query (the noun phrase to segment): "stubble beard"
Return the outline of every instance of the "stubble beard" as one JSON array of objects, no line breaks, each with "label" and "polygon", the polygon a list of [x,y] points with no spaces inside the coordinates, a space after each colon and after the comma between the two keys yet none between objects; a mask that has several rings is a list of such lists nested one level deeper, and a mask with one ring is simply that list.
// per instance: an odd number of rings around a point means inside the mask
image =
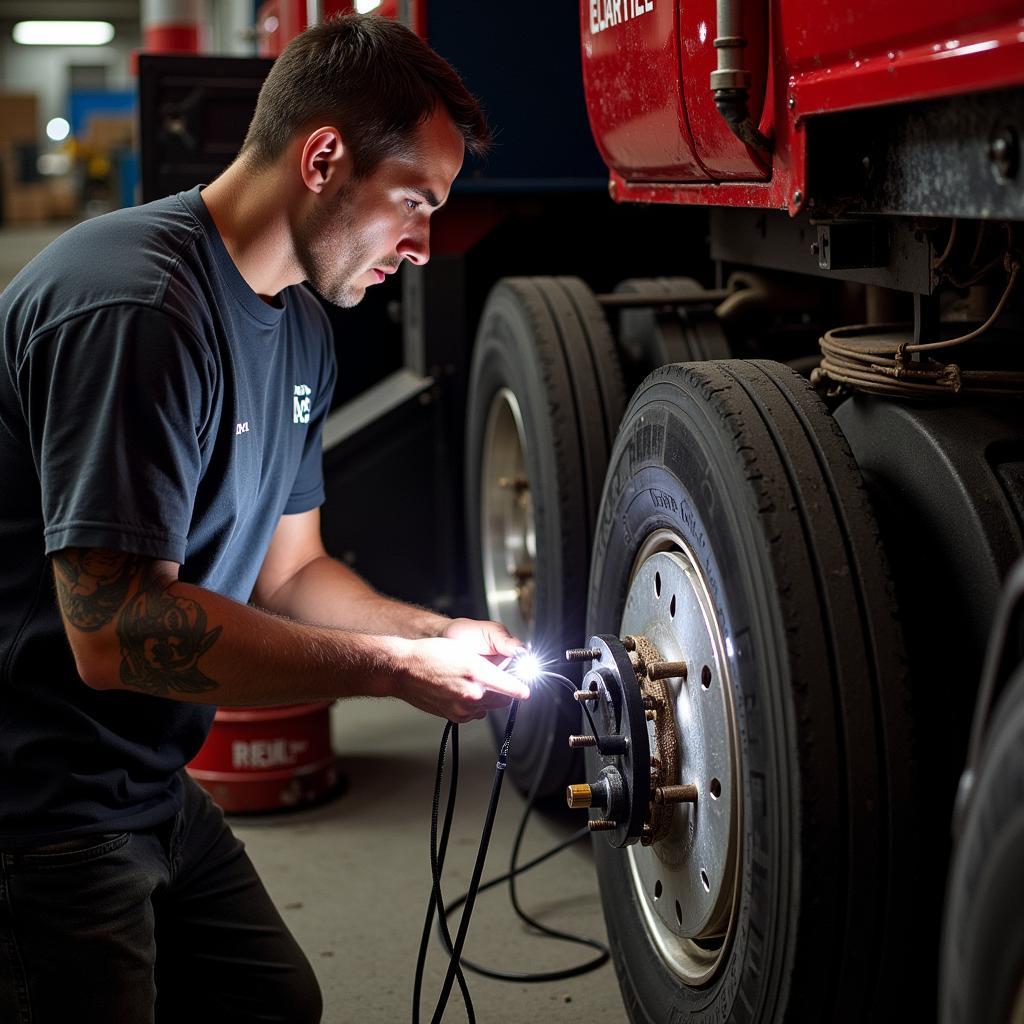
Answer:
[{"label": "stubble beard", "polygon": [[325,300],[341,308],[351,308],[360,302],[365,294],[365,287],[354,281],[369,269],[371,253],[368,246],[358,238],[354,230],[354,219],[350,207],[351,188],[346,186],[327,204],[314,206],[296,238],[296,253],[307,282]]}]

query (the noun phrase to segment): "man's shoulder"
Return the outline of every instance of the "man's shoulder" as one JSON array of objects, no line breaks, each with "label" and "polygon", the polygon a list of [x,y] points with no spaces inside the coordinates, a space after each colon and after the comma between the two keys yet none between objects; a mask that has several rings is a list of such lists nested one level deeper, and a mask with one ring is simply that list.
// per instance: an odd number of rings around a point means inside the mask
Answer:
[{"label": "man's shoulder", "polygon": [[160,309],[172,278],[195,276],[191,267],[201,227],[176,195],[142,206],[120,210],[85,221],[64,232],[21,271],[0,299],[0,316],[15,316],[21,336],[37,334],[67,318],[111,306],[131,303]]}]

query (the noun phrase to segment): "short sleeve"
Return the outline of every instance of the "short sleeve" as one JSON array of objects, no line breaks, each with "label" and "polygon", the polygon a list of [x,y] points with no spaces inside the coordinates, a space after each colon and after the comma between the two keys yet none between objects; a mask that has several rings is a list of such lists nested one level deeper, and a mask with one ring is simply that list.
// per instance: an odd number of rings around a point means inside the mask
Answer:
[{"label": "short sleeve", "polygon": [[322,437],[324,424],[330,411],[337,374],[337,367],[330,327],[321,311],[325,334],[319,381],[311,412],[309,425],[300,462],[289,497],[285,505],[284,514],[295,514],[311,510],[323,504],[325,497],[323,474]]},{"label": "short sleeve", "polygon": [[214,362],[184,325],[172,317],[142,305],[116,305],[82,313],[32,338],[16,374],[32,451],[39,475],[47,554],[68,547],[111,547],[150,557],[183,562],[201,466],[201,437],[210,416]]}]

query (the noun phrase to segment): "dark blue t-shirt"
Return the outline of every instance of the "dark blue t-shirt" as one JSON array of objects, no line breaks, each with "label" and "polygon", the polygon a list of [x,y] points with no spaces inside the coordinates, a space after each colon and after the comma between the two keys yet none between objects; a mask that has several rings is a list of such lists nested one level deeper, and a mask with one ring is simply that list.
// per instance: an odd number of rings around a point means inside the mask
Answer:
[{"label": "dark blue t-shirt", "polygon": [[197,189],[147,205],[106,215],[70,229],[29,264],[0,297],[0,821],[0,847],[151,826],[169,817],[179,805],[177,771],[199,751],[215,709],[139,693],[93,690],[81,681],[61,623],[48,555],[67,547],[103,547],[181,563],[179,578],[244,602],[249,598],[279,516],[311,510],[323,502],[320,437],[336,374],[329,323],[315,298],[301,286],[285,289],[270,306],[254,293],[237,272]]}]

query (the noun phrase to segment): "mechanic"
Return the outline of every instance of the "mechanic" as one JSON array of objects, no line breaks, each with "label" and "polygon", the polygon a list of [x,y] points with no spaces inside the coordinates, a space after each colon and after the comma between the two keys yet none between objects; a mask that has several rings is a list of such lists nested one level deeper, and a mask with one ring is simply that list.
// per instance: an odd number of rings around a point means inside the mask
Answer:
[{"label": "mechanic", "polygon": [[449,618],[387,599],[327,555],[320,540],[321,434],[336,374],[330,327],[304,280],[330,302],[349,307],[404,261],[427,262],[430,214],[443,203],[468,151],[484,152],[489,136],[481,111],[452,68],[401,24],[374,16],[348,16],[313,28],[293,41],[272,67],[239,158],[210,186],[85,222],[65,233],[22,271],[0,299],[4,362],[0,376],[0,975],[0,1021],[11,1022],[277,1021],[300,1024],[321,1019],[321,998],[314,975],[220,812],[182,770],[207,736],[216,706],[269,705],[353,696],[397,697],[427,712],[465,723],[530,692],[493,663],[521,647],[498,623]]}]

